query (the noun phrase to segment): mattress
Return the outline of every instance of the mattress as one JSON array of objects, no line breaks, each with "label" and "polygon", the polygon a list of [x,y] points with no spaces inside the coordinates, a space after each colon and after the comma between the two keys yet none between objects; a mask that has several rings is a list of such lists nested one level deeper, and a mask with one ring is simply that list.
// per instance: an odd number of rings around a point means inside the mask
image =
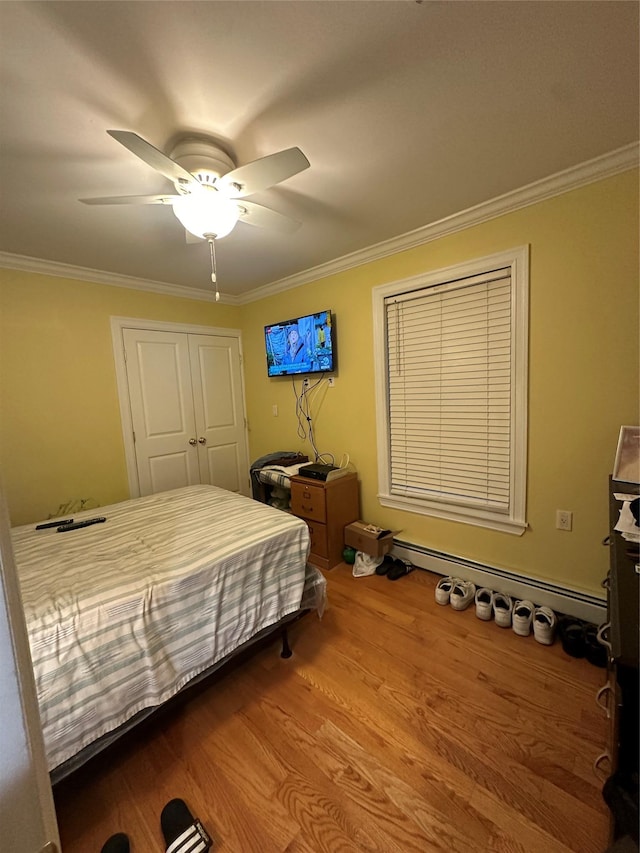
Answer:
[{"label": "mattress", "polygon": [[49,770],[53,770],[99,738],[121,726],[141,711],[164,703],[193,679],[261,631],[301,608],[310,535],[306,524],[297,518],[250,499],[212,486],[191,486],[75,514],[76,520],[101,515],[107,522],[59,534],[55,528],[35,532],[33,524],[11,530],[30,644]]}]

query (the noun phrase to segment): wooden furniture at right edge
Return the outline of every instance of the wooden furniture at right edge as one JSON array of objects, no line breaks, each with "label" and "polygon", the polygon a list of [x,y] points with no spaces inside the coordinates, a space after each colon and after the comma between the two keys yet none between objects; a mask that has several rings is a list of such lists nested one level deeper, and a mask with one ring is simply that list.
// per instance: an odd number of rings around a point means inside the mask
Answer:
[{"label": "wooden furniture at right edge", "polygon": [[310,530],[311,540],[311,552],[308,559],[312,565],[325,570],[332,569],[342,561],[342,554],[344,547],[344,527],[359,518],[359,492],[357,475],[353,472],[328,481],[317,480],[300,476],[291,476],[291,512],[306,522]]},{"label": "wooden furniture at right edge", "polygon": [[610,569],[604,585],[607,589],[607,622],[599,631],[608,652],[607,681],[598,694],[598,703],[605,709],[610,721],[608,750],[600,758],[608,758],[610,763],[610,774],[604,785],[603,794],[611,812],[611,841],[628,836],[629,849],[638,849],[639,689],[638,671],[639,653],[639,583],[638,564],[640,560],[638,545],[627,540],[615,529],[623,503],[615,498],[616,494],[638,495],[639,486],[609,479],[610,547]]}]

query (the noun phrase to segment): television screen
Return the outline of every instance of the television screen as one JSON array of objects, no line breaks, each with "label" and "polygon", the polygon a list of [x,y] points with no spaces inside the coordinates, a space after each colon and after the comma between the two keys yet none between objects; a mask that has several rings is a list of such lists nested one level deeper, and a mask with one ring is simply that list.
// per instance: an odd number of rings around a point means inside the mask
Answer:
[{"label": "television screen", "polygon": [[268,373],[269,377],[328,372],[336,370],[335,349],[335,331],[332,313],[328,310],[265,326],[265,342]]}]

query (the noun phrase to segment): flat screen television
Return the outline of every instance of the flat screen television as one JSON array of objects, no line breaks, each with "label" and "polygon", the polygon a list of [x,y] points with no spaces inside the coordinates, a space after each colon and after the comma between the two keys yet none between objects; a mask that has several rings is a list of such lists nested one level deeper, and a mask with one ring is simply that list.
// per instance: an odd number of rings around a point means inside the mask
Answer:
[{"label": "flat screen television", "polygon": [[326,310],[265,326],[265,342],[268,376],[272,377],[329,372],[336,370],[335,336],[335,320],[330,311]]}]

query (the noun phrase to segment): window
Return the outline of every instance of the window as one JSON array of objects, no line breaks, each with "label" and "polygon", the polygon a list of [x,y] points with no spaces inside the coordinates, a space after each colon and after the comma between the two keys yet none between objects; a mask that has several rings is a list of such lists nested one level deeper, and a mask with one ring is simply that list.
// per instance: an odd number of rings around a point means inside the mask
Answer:
[{"label": "window", "polygon": [[528,251],[526,247],[373,289],[380,501],[383,505],[521,534],[525,528],[528,314]]}]

